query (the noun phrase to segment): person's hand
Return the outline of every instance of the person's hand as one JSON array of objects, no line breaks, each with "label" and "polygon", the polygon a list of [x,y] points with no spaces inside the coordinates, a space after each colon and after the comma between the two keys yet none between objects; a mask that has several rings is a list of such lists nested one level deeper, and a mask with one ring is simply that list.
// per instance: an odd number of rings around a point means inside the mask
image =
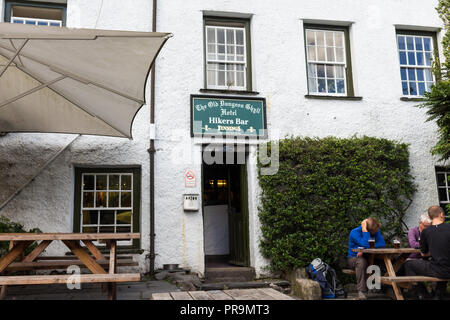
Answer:
[{"label": "person's hand", "polygon": [[358,252],[357,255],[357,257],[362,257],[363,256],[363,252]]},{"label": "person's hand", "polygon": [[367,229],[367,219],[363,220],[361,224],[362,230],[364,232],[368,232]]}]

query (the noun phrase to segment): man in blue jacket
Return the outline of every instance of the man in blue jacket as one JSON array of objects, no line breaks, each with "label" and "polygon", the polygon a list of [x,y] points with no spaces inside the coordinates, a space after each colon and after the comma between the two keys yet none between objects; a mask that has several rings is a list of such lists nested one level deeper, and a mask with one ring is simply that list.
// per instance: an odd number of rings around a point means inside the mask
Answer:
[{"label": "man in blue jacket", "polygon": [[359,299],[366,299],[366,295],[368,291],[366,282],[367,280],[367,271],[368,263],[366,258],[364,258],[361,252],[356,253],[351,250],[361,248],[370,248],[369,240],[375,240],[375,248],[380,248],[385,247],[385,242],[380,230],[380,223],[375,218],[371,217],[362,221],[361,226],[360,226],[352,230],[349,236],[348,265],[351,269],[356,270],[357,287]]}]

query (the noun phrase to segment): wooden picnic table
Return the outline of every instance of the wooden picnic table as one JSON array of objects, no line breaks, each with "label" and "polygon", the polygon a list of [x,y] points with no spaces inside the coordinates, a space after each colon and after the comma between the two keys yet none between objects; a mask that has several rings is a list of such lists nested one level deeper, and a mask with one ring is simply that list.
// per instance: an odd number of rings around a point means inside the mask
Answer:
[{"label": "wooden picnic table", "polygon": [[[1,275],[7,268],[13,264],[15,268],[25,267],[35,269],[40,269],[42,263],[48,265],[48,261],[38,259],[39,255],[54,241],[62,241],[79,260],[79,262],[93,273],[78,275],[76,279],[81,283],[108,283],[108,298],[112,300],[116,299],[116,282],[140,281],[140,274],[117,274],[117,241],[121,240],[140,239],[140,233],[22,233],[0,233],[0,241],[10,241],[9,252],[0,258],[0,284],[2,287],[2,294],[4,297],[6,285],[48,284],[67,283],[73,280],[70,275],[45,275],[15,276]],[[94,241],[105,243],[109,251],[109,268],[108,273],[104,268],[106,258],[95,245]],[[36,241],[40,242],[29,254],[25,256],[26,249]],[[87,250],[81,246],[80,241],[84,244]],[[18,258],[20,262],[15,262]]]},{"label": "wooden picnic table", "polygon": [[[370,248],[368,249],[353,249],[353,252],[362,252],[369,255],[368,260],[368,265],[373,265],[375,258],[383,260],[387,270],[387,273],[381,278],[381,282],[392,286],[397,300],[404,300],[402,293],[399,287],[399,283],[395,280],[398,280],[403,277],[397,277],[396,273],[399,270],[411,253],[418,253],[422,252],[418,249],[410,248]],[[397,258],[394,264],[393,262],[393,258]]]}]

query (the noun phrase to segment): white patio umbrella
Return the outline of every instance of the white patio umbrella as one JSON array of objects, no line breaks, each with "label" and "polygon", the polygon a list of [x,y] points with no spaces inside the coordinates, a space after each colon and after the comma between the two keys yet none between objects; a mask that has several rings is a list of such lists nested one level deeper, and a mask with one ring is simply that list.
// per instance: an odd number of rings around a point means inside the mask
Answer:
[{"label": "white patio umbrella", "polygon": [[47,27],[0,23],[0,132],[44,132],[90,134],[131,138],[131,128],[134,117],[145,101],[145,85],[153,62],[164,44],[171,35],[167,33],[135,32]]}]

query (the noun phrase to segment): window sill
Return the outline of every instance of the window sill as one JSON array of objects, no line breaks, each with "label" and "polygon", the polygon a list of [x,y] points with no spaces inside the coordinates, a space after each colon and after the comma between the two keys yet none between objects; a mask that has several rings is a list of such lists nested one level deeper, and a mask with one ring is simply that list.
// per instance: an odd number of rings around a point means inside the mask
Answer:
[{"label": "window sill", "polygon": [[238,90],[230,90],[212,89],[200,89],[199,91],[202,93],[208,93],[227,94],[248,95],[259,95],[259,92],[252,91]]},{"label": "window sill", "polygon": [[422,102],[426,100],[423,98],[419,98],[405,97],[401,97],[400,100],[403,101],[412,102],[410,101],[417,102]]},{"label": "window sill", "polygon": [[363,99],[362,97],[356,96],[338,96],[320,95],[305,95],[305,98],[310,99],[329,100],[344,100],[359,101]]}]

